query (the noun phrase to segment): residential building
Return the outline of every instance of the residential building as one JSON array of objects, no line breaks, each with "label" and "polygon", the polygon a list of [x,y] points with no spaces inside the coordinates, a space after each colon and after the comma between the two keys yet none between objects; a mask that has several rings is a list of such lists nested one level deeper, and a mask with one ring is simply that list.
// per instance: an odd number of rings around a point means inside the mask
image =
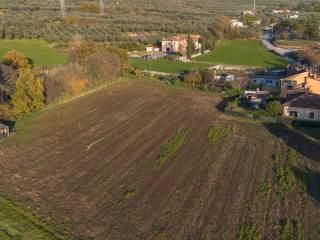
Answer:
[{"label": "residential building", "polygon": [[242,12],[242,15],[255,15],[255,12],[252,10],[246,10]]},{"label": "residential building", "polygon": [[152,45],[154,46],[147,46],[145,49],[146,52],[159,52],[160,51],[160,47],[156,45]]},{"label": "residential building", "polygon": [[298,14],[294,14],[292,15],[288,15],[288,18],[293,19],[298,19],[299,17],[299,15]]},{"label": "residential building", "polygon": [[246,90],[244,94],[240,97],[243,101],[247,101],[252,107],[258,109],[265,105],[267,101],[267,97],[271,94],[270,93],[269,91],[262,91],[258,88],[257,90]]},{"label": "residential building", "polygon": [[313,74],[308,71],[303,70],[295,74],[280,79],[280,97],[285,98],[292,94],[299,93],[311,93],[320,94],[320,78],[318,78],[316,74]]},{"label": "residential building", "polygon": [[162,43],[162,52],[173,53],[180,53],[184,55],[186,52],[188,44],[188,38],[190,37],[191,40],[194,45],[196,50],[199,51],[201,50],[201,45],[200,41],[201,37],[202,36],[193,34],[194,35],[180,35],[163,38]]},{"label": "residential building", "polygon": [[283,115],[287,117],[295,118],[295,119],[307,121],[320,121],[320,95],[314,94],[306,94],[298,97],[288,102],[283,105],[284,111]]},{"label": "residential building", "polygon": [[233,19],[229,22],[231,23],[231,27],[236,28],[241,28],[245,27],[244,23],[240,21],[237,20],[237,19]]},{"label": "residential building", "polygon": [[273,12],[271,13],[275,14],[290,13],[290,10],[286,9],[275,9],[271,11]]}]

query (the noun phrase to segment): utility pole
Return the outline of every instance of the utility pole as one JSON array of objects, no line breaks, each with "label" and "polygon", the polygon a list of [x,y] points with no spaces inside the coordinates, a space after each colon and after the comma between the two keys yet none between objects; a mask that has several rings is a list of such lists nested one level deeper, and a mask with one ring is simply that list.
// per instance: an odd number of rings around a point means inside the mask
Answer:
[{"label": "utility pole", "polygon": [[256,15],[256,0],[254,0],[254,7],[253,12],[254,10],[254,15]]},{"label": "utility pole", "polygon": [[104,1],[102,0],[100,0],[99,5],[100,11],[100,15],[103,16],[105,12],[104,9]]},{"label": "utility pole", "polygon": [[64,19],[66,16],[66,7],[65,0],[60,0],[60,7],[61,15]]}]

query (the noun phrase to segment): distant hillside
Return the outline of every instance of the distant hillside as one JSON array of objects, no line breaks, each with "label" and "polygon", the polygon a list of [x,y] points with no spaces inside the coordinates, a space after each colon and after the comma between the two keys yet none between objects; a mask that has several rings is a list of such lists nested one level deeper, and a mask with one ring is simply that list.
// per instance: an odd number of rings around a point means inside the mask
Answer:
[{"label": "distant hillside", "polygon": [[[67,16],[65,20],[62,20],[60,10],[59,0],[44,0],[40,1],[36,0],[25,1],[15,0],[0,0],[0,38],[43,38],[49,41],[68,40],[75,34],[81,34],[91,40],[98,41],[128,41],[130,38],[128,33],[133,32],[143,33],[135,37],[141,41],[159,37],[165,33],[176,33],[198,31],[205,28],[212,23],[216,16],[220,14],[239,15],[242,10],[252,9],[254,3],[250,0],[227,0],[223,1],[217,0],[167,0],[163,1],[143,0],[120,0],[116,1],[108,0],[104,0],[104,16],[100,15],[98,0],[92,1],[66,0],[66,10]],[[283,0],[279,1],[273,0],[257,1],[258,9],[262,9],[267,6],[277,6],[281,4],[296,4],[300,0]]]}]

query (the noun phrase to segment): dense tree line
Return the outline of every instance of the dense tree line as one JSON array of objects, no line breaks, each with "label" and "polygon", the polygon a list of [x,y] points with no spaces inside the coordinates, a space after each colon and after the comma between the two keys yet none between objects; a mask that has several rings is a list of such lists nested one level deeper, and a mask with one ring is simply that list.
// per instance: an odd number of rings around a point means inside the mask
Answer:
[{"label": "dense tree line", "polygon": [[291,20],[285,19],[280,21],[276,26],[275,31],[276,31],[278,36],[283,39],[289,39],[310,40],[314,40],[316,41],[320,39],[320,20],[319,18],[313,15],[307,18],[303,19]]},{"label": "dense tree line", "polygon": [[0,119],[12,120],[24,114],[40,109],[47,103],[54,101],[60,97],[64,96],[77,94],[89,87],[91,87],[106,81],[110,81],[122,75],[129,67],[129,58],[125,51],[113,46],[98,45],[84,40],[79,40],[71,44],[68,50],[69,62],[67,65],[45,71],[34,69],[32,65],[29,61],[22,53],[15,51],[10,51],[5,54],[3,63],[0,64]]}]

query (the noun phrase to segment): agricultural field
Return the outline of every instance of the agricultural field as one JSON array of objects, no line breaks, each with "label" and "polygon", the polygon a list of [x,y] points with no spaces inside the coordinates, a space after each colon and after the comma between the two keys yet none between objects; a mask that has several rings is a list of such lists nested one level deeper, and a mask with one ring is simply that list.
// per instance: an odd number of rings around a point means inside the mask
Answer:
[{"label": "agricultural field", "polygon": [[272,68],[282,66],[287,64],[287,61],[283,58],[274,54],[263,47],[259,41],[255,40],[222,40],[218,45],[215,51],[195,58],[194,57],[193,61],[200,62],[220,64],[224,64],[239,65],[261,67],[268,68]]},{"label": "agricultural field", "polygon": [[223,99],[212,94],[189,89],[171,88],[161,84],[137,80],[128,80],[66,103],[58,105],[17,123],[17,133],[0,145],[0,175],[1,189],[9,198],[34,211],[40,217],[60,231],[68,231],[77,239],[93,239],[98,240],[113,239],[126,240],[149,239],[250,239],[252,235],[259,239],[317,239],[320,233],[320,219],[319,153],[319,142],[312,141],[294,130],[275,125],[267,125],[230,117],[218,111],[216,107]]},{"label": "agricultural field", "polygon": [[[104,15],[99,15],[99,0],[92,1],[66,0],[66,17],[64,20],[60,11],[59,0],[31,0],[27,1],[15,0],[0,0],[0,38],[15,39],[20,39],[24,38],[33,39],[44,39],[51,42],[58,41],[69,41],[76,34],[80,34],[89,40],[94,41],[108,41],[112,42],[138,40],[142,42],[148,41],[152,42],[156,39],[166,34],[188,33],[201,31],[207,29],[208,25],[211,25],[218,15],[224,15],[239,16],[242,10],[248,9],[252,9],[252,1],[248,0],[226,0],[222,2],[217,0],[204,0],[200,1],[190,0],[171,0],[161,1],[139,0],[104,0]],[[300,0],[269,0],[256,5],[260,12],[266,7],[274,7],[284,4],[288,6],[296,5]],[[132,33],[138,33],[136,37],[132,37]],[[90,3],[91,9],[85,6]]]},{"label": "agricultural field", "polygon": [[34,66],[38,66],[49,67],[66,63],[66,56],[62,53],[57,50],[44,41],[40,40],[0,40],[0,56],[3,57],[5,53],[11,50],[16,50],[21,52],[25,54],[32,62]]},{"label": "agricultural field", "polygon": [[177,74],[185,72],[191,70],[198,70],[205,69],[209,67],[214,64],[202,63],[185,62],[177,61],[171,61],[167,59],[143,60],[145,59],[132,58],[131,60],[132,64],[133,67],[142,70],[149,70],[161,72],[172,73]]}]

